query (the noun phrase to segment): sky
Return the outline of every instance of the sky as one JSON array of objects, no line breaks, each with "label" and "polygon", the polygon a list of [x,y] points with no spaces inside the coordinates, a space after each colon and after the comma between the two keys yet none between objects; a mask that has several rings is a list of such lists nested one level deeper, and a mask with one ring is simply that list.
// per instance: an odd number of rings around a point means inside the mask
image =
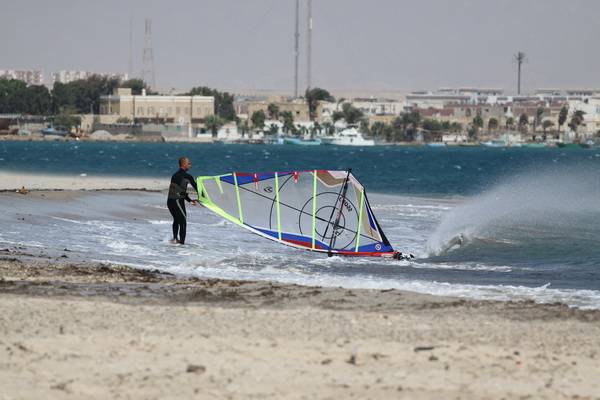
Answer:
[{"label": "sky", "polygon": [[[310,86],[330,91],[383,92],[435,91],[440,88],[474,87],[503,89],[505,93],[517,93],[517,67],[514,57],[519,51],[525,53],[528,60],[522,65],[521,92],[533,93],[537,89],[600,88],[600,0],[312,0],[312,26]],[[260,90],[295,92],[295,0],[21,0],[4,2],[0,7],[0,69],[44,69],[46,83],[50,84],[52,73],[64,70],[81,70],[102,73],[131,73],[131,77],[142,77],[146,19],[151,19],[151,40],[156,87],[163,90],[186,90],[199,85],[230,92]],[[307,88],[307,0],[300,0],[298,85],[300,94]]]}]

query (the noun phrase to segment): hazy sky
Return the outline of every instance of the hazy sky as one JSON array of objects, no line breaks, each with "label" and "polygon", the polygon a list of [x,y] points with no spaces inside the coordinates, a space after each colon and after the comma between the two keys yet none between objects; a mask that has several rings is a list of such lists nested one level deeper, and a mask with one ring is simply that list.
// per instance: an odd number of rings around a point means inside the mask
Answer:
[{"label": "hazy sky", "polygon": [[[507,92],[517,92],[517,64],[512,61],[518,51],[526,53],[528,61],[522,68],[522,91],[532,91],[538,88],[600,88],[600,0],[312,0],[312,86],[334,91],[394,91],[435,90],[441,87],[478,87],[501,88]],[[152,42],[156,87],[186,89],[196,86],[206,86],[220,90],[294,90],[294,66],[295,0],[5,0],[0,8],[0,69],[42,69],[49,84],[52,72],[63,70],[81,70],[97,72],[128,72],[131,47],[133,77],[141,77],[146,17],[152,20]],[[300,0],[300,37],[299,92],[306,88],[307,0]],[[133,34],[130,41],[130,20]]]}]

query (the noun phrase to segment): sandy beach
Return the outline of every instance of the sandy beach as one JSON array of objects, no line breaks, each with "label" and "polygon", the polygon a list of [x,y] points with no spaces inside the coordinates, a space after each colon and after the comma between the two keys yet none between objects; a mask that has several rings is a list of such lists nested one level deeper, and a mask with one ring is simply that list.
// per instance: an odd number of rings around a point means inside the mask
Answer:
[{"label": "sandy beach", "polygon": [[[541,305],[530,302],[492,302],[433,296],[392,289],[378,290],[314,287],[268,282],[183,278],[153,269],[137,269],[110,263],[75,263],[68,257],[45,258],[14,246],[0,246],[0,399],[104,399],[109,398],[172,399],[181,398],[226,399],[600,399],[600,311],[573,309],[560,304]],[[3,179],[4,216],[11,219],[11,204],[41,204],[39,201],[76,198],[86,192],[65,189],[77,184],[87,190],[101,189],[106,182],[78,177],[63,180],[47,179],[40,188],[23,195],[13,192],[23,184],[12,174],[9,183]],[[163,182],[148,182],[148,189],[162,189]]]},{"label": "sandy beach", "polygon": [[22,263],[19,255],[2,251],[0,263],[0,395],[2,399],[125,398],[169,399],[184,398],[229,399],[517,399],[600,399],[599,373],[600,312],[571,309],[561,305],[469,301],[391,290],[384,291],[310,287],[264,282],[185,279],[117,265]]}]

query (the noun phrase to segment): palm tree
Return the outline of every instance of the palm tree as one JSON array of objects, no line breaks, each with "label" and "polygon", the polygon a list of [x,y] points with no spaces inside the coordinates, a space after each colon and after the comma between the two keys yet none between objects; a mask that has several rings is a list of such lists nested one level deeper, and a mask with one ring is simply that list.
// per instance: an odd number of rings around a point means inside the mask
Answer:
[{"label": "palm tree", "polygon": [[225,124],[225,122],[222,118],[215,114],[208,116],[205,121],[205,127],[212,132],[212,137],[216,137],[219,129]]},{"label": "palm tree", "polygon": [[583,123],[586,112],[582,110],[577,110],[572,113],[571,122],[567,125],[575,132],[576,138],[578,138],[578,134],[577,130],[579,126]]},{"label": "palm tree", "polygon": [[559,136],[560,134],[560,129],[561,127],[565,122],[568,116],[568,108],[567,106],[563,106],[560,111],[559,114],[558,123],[559,127],[558,125]]},{"label": "palm tree", "polygon": [[473,126],[474,126],[478,129],[479,129],[483,128],[484,124],[483,118],[479,115],[478,115],[473,118]]},{"label": "palm tree", "polygon": [[407,135],[410,141],[414,141],[416,133],[421,125],[422,119],[419,111],[415,109],[410,114],[406,114],[406,120],[408,123],[406,126],[410,125],[410,129],[407,130]]},{"label": "palm tree", "polygon": [[295,127],[293,115],[291,111],[284,111],[282,112],[283,124],[283,129],[285,133],[289,133],[290,132],[295,133]]},{"label": "palm tree", "polygon": [[518,52],[518,53],[514,55],[513,63],[515,61],[518,65],[518,94],[520,94],[521,80],[521,67],[522,63],[527,62],[526,54],[522,52]]},{"label": "palm tree", "polygon": [[267,111],[268,109],[269,118],[273,120],[278,120],[279,118],[279,113],[280,109],[278,105],[274,103],[269,103],[268,106]]},{"label": "palm tree", "polygon": [[305,100],[308,106],[309,116],[310,121],[314,121],[319,103],[321,101],[328,101],[332,102],[336,100],[327,90],[319,88],[307,88],[305,94]]},{"label": "palm tree", "polygon": [[527,114],[523,113],[519,118],[519,130],[524,133],[525,132],[527,131],[527,128],[529,124],[529,118]]},{"label": "palm tree", "polygon": [[513,129],[514,127],[514,118],[512,117],[510,117],[506,119],[506,125],[507,129]]},{"label": "palm tree", "polygon": [[543,107],[537,107],[536,112],[536,117],[534,120],[534,131],[535,133],[536,127],[540,124],[541,120],[541,117],[545,110]]},{"label": "palm tree", "polygon": [[251,119],[252,124],[253,128],[260,130],[264,128],[265,124],[266,116],[263,110],[262,109],[257,111],[256,111],[252,114]]},{"label": "palm tree", "polygon": [[554,124],[555,123],[549,120],[544,120],[542,124],[544,138],[545,138],[547,129],[553,126]]}]

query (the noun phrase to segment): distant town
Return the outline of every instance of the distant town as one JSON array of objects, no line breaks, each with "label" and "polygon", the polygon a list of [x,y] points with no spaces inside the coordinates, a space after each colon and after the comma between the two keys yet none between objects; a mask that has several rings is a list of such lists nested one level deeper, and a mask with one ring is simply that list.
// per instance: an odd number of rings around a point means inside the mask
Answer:
[{"label": "distant town", "polygon": [[[102,74],[84,71],[60,71],[52,73],[52,85],[47,87],[50,93],[59,85],[69,85],[75,82],[101,78],[108,82],[116,82],[109,93],[99,93],[85,110],[79,105],[76,122],[61,131],[47,131],[56,123],[57,115],[31,115],[0,101],[0,133],[5,139],[104,140],[123,140],[273,143],[288,137],[305,143],[339,135],[353,127],[360,136],[375,138],[378,143],[399,144],[418,144],[431,143],[447,145],[473,144],[493,141],[510,145],[532,144],[557,145],[566,143],[595,144],[600,134],[600,89],[539,89],[529,94],[510,94],[499,88],[478,88],[474,87],[442,88],[432,91],[386,94],[382,96],[360,95],[344,97],[320,88],[310,88],[297,97],[283,93],[223,93],[215,89],[195,88],[186,93],[158,93],[143,83],[141,89],[135,87],[127,74]],[[0,70],[0,82],[21,81],[28,87],[44,86],[44,72],[39,70]]]}]

